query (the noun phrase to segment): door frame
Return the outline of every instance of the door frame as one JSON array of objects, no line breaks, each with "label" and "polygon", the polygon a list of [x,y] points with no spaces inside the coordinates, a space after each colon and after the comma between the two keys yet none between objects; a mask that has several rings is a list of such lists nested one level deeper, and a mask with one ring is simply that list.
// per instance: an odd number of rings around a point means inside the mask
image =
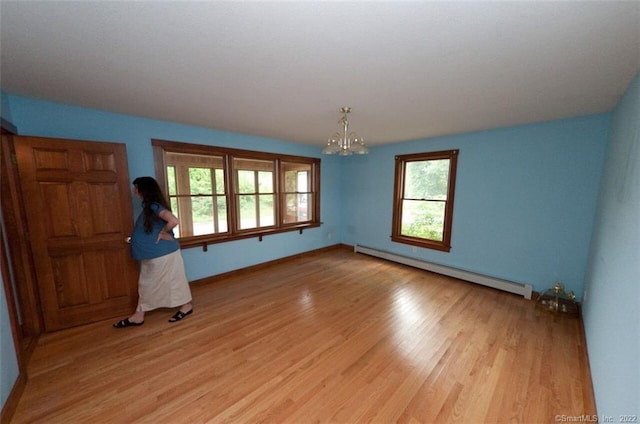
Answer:
[{"label": "door frame", "polygon": [[[44,328],[42,316],[39,305],[39,297],[35,277],[35,271],[30,248],[24,208],[24,203],[19,185],[18,173],[12,137],[18,133],[14,126],[3,119],[1,123],[2,141],[2,171],[3,177],[2,214],[3,260],[6,260],[7,271],[7,279],[4,279],[4,287],[11,320],[19,363],[26,364]],[[5,249],[4,240],[8,241]]]},{"label": "door frame", "polygon": [[[34,271],[27,239],[20,229],[26,226],[22,199],[18,185],[17,165],[14,160],[12,136],[18,133],[14,125],[0,117],[1,148],[0,163],[2,170],[2,200],[1,205],[2,225],[0,225],[1,241],[0,268],[18,368],[18,375],[2,408],[0,415],[0,422],[5,423],[10,421],[26,386],[27,380],[27,365],[42,331],[42,318],[37,305],[37,299],[29,296],[28,292],[35,293],[36,285],[33,279]],[[9,240],[18,241],[11,246]],[[22,278],[21,284],[15,280]]]}]

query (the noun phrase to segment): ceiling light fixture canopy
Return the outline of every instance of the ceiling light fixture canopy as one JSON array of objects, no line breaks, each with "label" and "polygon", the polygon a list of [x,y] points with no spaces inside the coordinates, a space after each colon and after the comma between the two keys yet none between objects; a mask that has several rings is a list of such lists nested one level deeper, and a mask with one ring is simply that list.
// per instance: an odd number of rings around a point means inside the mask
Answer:
[{"label": "ceiling light fixture canopy", "polygon": [[342,135],[339,131],[335,133],[328,139],[327,144],[323,150],[323,154],[337,154],[344,156],[355,154],[365,154],[369,153],[369,149],[365,143],[364,138],[358,136],[356,132],[349,132],[349,123],[347,116],[351,111],[350,107],[345,106],[341,108],[342,118],[338,121],[342,128]]}]

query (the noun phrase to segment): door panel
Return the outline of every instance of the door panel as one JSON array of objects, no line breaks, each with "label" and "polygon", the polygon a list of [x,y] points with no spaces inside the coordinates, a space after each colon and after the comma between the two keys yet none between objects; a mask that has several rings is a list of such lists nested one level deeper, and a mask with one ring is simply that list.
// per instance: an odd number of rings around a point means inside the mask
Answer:
[{"label": "door panel", "polygon": [[25,202],[27,219],[45,327],[49,331],[129,314],[137,301],[137,269],[129,253],[129,246],[124,240],[130,234],[133,223],[125,144],[89,142],[33,137],[14,137],[20,179]]}]

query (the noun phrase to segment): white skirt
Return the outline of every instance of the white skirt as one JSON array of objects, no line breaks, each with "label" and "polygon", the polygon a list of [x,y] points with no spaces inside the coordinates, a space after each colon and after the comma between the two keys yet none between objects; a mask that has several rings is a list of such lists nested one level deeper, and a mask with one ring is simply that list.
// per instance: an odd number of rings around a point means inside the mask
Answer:
[{"label": "white skirt", "polygon": [[158,258],[142,260],[140,262],[140,272],[138,284],[139,292],[139,299],[136,311],[148,311],[163,307],[176,307],[191,302],[192,298],[188,282],[186,278],[183,261],[180,249],[174,252]]}]

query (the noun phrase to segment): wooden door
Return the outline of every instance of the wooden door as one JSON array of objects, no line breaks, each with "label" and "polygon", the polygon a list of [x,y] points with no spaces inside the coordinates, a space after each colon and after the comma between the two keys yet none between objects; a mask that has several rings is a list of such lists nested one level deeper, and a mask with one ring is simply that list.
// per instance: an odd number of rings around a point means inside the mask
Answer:
[{"label": "wooden door", "polygon": [[130,257],[129,246],[124,239],[130,234],[133,224],[130,189],[125,144],[90,142],[31,137],[14,137],[20,182],[24,200],[30,241],[45,329],[50,331],[130,314],[137,302],[137,267]]}]

